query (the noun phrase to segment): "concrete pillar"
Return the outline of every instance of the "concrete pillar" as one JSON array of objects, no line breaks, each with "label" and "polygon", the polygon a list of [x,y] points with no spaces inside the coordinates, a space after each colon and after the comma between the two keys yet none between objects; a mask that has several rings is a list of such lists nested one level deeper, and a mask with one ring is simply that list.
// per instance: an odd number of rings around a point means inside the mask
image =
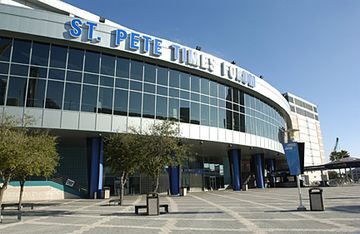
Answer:
[{"label": "concrete pillar", "polygon": [[88,138],[88,148],[90,151],[90,162],[91,166],[90,168],[89,189],[89,198],[102,198],[103,182],[103,139],[100,137],[96,137],[92,138]]},{"label": "concrete pillar", "polygon": [[260,188],[264,188],[264,178],[263,173],[264,175],[263,168],[263,156],[260,154],[256,154],[255,156],[254,154],[254,159],[256,171],[256,177],[257,187]]},{"label": "concrete pillar", "polygon": [[240,191],[241,189],[241,159],[240,150],[236,149],[231,149],[229,153],[231,171],[232,173],[232,182],[233,190],[236,191]]},{"label": "concrete pillar", "polygon": [[170,185],[170,195],[180,195],[180,166],[173,166],[168,168],[169,177]]}]

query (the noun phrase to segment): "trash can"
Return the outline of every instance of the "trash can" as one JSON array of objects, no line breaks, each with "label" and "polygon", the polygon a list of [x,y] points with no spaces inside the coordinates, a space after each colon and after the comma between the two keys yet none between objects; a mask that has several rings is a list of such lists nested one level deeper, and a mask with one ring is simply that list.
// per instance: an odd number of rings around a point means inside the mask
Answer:
[{"label": "trash can", "polygon": [[158,193],[149,193],[146,198],[147,210],[147,214],[150,215],[158,215],[160,214],[159,209],[159,197]]},{"label": "trash can", "polygon": [[187,187],[181,187],[181,196],[186,196],[187,194]]},{"label": "trash can", "polygon": [[322,194],[323,190],[320,188],[312,188],[308,190],[310,191],[309,192],[310,210],[313,211],[324,211],[324,207]]},{"label": "trash can", "polygon": [[109,199],[110,197],[110,187],[104,187],[104,199]]}]

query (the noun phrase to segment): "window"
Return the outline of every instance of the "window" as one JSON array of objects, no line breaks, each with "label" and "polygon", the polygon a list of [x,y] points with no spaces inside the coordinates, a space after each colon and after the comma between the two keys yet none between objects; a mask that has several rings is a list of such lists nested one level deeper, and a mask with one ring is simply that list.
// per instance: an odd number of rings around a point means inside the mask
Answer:
[{"label": "window", "polygon": [[14,39],[14,46],[12,56],[12,62],[22,63],[27,64],[29,63],[29,59],[31,43],[30,41]]},{"label": "window", "polygon": [[210,126],[215,127],[219,126],[218,125],[218,119],[217,112],[218,108],[214,107],[210,107]]},{"label": "window", "polygon": [[239,113],[235,112],[233,114],[233,118],[234,130],[239,131],[240,131],[240,117]]},{"label": "window", "polygon": [[178,98],[179,96],[179,90],[178,89],[170,88],[169,89],[169,97],[174,97]]},{"label": "window", "polygon": [[39,67],[31,66],[30,69],[30,75],[29,75],[30,77],[45,78],[47,77],[47,73],[48,69],[47,68]]},{"label": "window", "polygon": [[218,89],[219,94],[219,98],[224,99],[226,99],[226,93],[225,89],[226,89],[224,85],[219,84],[219,91]]},{"label": "window", "polygon": [[146,92],[150,93],[155,94],[155,85],[151,84],[144,83],[144,92]]},{"label": "window", "polygon": [[129,110],[129,116],[141,116],[141,103],[142,105],[141,98],[141,93],[135,92],[130,92]]},{"label": "window", "polygon": [[4,105],[5,101],[6,88],[7,84],[7,76],[0,75],[0,105]]},{"label": "window", "polygon": [[46,44],[34,42],[32,47],[32,51],[31,64],[35,65],[48,66],[49,50],[49,44]]},{"label": "window", "polygon": [[46,100],[46,108],[57,109],[61,109],[62,107],[62,103],[63,91],[64,83],[62,82],[52,81],[48,81],[47,93]]},{"label": "window", "polygon": [[27,65],[22,65],[12,64],[11,67],[11,72],[9,72],[13,75],[24,76],[28,76],[28,70],[29,66]]},{"label": "window", "polygon": [[209,106],[207,105],[202,104],[201,107],[201,125],[205,125],[208,126],[209,124]]},{"label": "window", "polygon": [[129,87],[129,80],[127,79],[123,79],[117,78],[115,81],[115,85],[117,88],[121,88],[128,89]]},{"label": "window", "polygon": [[29,79],[29,81],[27,93],[27,101],[26,106],[31,107],[36,107],[43,108],[44,104],[45,90],[45,85],[46,81],[45,80],[37,79]]},{"label": "window", "polygon": [[218,119],[219,121],[218,126],[221,128],[225,128],[226,126],[226,110],[222,108],[219,108],[219,119]]},{"label": "window", "polygon": [[168,86],[168,69],[162,67],[158,67],[157,79],[157,83],[165,86]]},{"label": "window", "polygon": [[117,60],[116,76],[118,77],[122,77],[127,78],[129,77],[129,60],[127,59],[122,58],[118,57]]},{"label": "window", "polygon": [[101,113],[112,114],[112,107],[113,93],[113,89],[100,87],[99,94],[98,109],[98,113]]},{"label": "window", "polygon": [[138,91],[142,91],[142,84],[141,82],[133,81],[131,79],[130,84],[130,89],[133,90]]},{"label": "window", "polygon": [[180,88],[187,90],[190,90],[190,75],[185,73],[180,73]]},{"label": "window", "polygon": [[190,122],[193,124],[200,124],[200,107],[199,103],[191,102],[191,109],[190,114],[191,114],[190,118]]},{"label": "window", "polygon": [[175,120],[175,121],[179,120],[179,99],[173,98],[169,98],[169,113],[168,115],[171,120]]},{"label": "window", "polygon": [[68,68],[69,69],[75,70],[82,71],[83,65],[84,54],[84,50],[77,49],[71,48],[69,48]]},{"label": "window", "polygon": [[24,106],[25,97],[26,83],[27,80],[22,78],[10,77],[8,92],[7,97],[7,105],[10,106]]},{"label": "window", "polygon": [[191,91],[196,92],[200,92],[200,78],[195,76],[191,76]]},{"label": "window", "polygon": [[144,94],[143,101],[144,101],[143,108],[143,117],[152,118],[154,118],[155,114],[155,97],[154,95]]},{"label": "window", "polygon": [[97,96],[97,91],[98,91],[96,86],[84,85],[83,84],[82,100],[81,107],[81,111],[92,112],[96,112]]},{"label": "window", "polygon": [[144,79],[145,81],[155,84],[156,76],[156,66],[148,64],[145,64],[144,67],[144,73],[145,71]]},{"label": "window", "polygon": [[112,77],[105,76],[101,76],[100,79],[100,85],[104,86],[113,87],[114,82],[114,78]]},{"label": "window", "polygon": [[109,75],[110,76],[114,76],[115,61],[115,57],[111,55],[103,54],[102,53],[101,62],[101,74]]},{"label": "window", "polygon": [[84,73],[84,81],[83,81],[84,83],[93,84],[97,85],[98,84],[99,76],[100,75],[96,75],[88,73]]},{"label": "window", "polygon": [[210,81],[210,96],[212,97],[216,97],[218,96],[217,91],[217,83],[212,81]]},{"label": "window", "polygon": [[127,115],[128,97],[128,91],[126,90],[122,90],[116,89],[115,92],[114,109],[114,114],[117,115]]},{"label": "window", "polygon": [[86,51],[85,58],[85,68],[84,70],[86,71],[95,73],[99,73],[99,62],[100,54],[96,52]]},{"label": "window", "polygon": [[202,78],[201,81],[201,92],[202,94],[206,94],[209,95],[209,81],[206,79]]},{"label": "window", "polygon": [[159,119],[166,119],[167,117],[167,107],[168,101],[166,97],[157,96],[156,99],[156,118]]},{"label": "window", "polygon": [[80,105],[80,98],[81,86],[80,84],[66,83],[65,89],[64,106],[64,110],[66,110],[79,111]]},{"label": "window", "polygon": [[131,79],[136,80],[142,81],[143,69],[143,63],[138,61],[131,61],[131,70],[130,77]]},{"label": "window", "polygon": [[167,96],[168,94],[168,88],[160,86],[157,86],[157,94]]},{"label": "window", "polygon": [[62,46],[52,45],[51,48],[50,65],[52,67],[65,68],[66,64],[67,48]]},{"label": "window", "polygon": [[11,48],[12,40],[9,38],[0,37],[0,48],[2,48],[1,52],[0,53],[0,61],[9,61],[10,57]]},{"label": "window", "polygon": [[65,78],[65,70],[57,69],[50,69],[49,72],[49,79],[64,80]]},{"label": "window", "polygon": [[169,75],[169,85],[170,87],[174,87],[178,88],[179,86],[179,80],[180,82],[179,77],[180,73],[179,72],[174,70],[170,70]]},{"label": "window", "polygon": [[66,80],[68,81],[81,82],[82,78],[82,73],[78,72],[68,71],[67,72]]},{"label": "window", "polygon": [[0,63],[0,74],[8,74],[9,66],[9,64],[7,63]]},{"label": "window", "polygon": [[180,103],[180,121],[182,122],[189,123],[190,121],[190,103],[187,101],[181,100]]}]

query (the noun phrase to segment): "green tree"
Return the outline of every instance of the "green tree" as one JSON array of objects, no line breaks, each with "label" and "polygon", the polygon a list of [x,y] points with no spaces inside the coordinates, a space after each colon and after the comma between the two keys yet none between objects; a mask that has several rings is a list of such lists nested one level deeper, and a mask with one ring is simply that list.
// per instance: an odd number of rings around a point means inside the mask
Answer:
[{"label": "green tree", "polygon": [[124,191],[124,185],[126,184],[128,176],[135,172],[139,168],[140,158],[141,149],[139,144],[141,143],[139,139],[141,136],[133,134],[123,134],[118,133],[111,135],[105,139],[105,146],[104,153],[106,165],[109,165],[114,174],[119,175],[120,179],[120,194],[119,205],[122,205],[123,201]]},{"label": "green tree", "polygon": [[142,158],[140,166],[140,170],[151,177],[153,182],[152,189],[153,187],[153,192],[157,192],[159,185],[159,179],[160,175],[164,170],[165,166],[174,166],[181,165],[187,155],[188,147],[183,144],[180,134],[179,124],[172,121],[167,120],[151,125],[149,130],[142,133],[137,132],[138,135],[142,135],[140,149],[141,147],[141,156]]},{"label": "green tree", "polygon": [[[19,123],[19,121],[9,116],[3,116],[0,120],[0,173],[2,184],[0,187],[0,206],[2,205],[3,197],[5,191],[10,181],[16,173],[18,167],[22,157],[26,152],[26,148],[23,146],[26,146],[26,131],[20,128],[15,128]],[[0,211],[0,222],[2,221],[1,218],[1,208]]]},{"label": "green tree", "polygon": [[[23,191],[23,187],[27,177],[35,175],[48,176],[53,173],[58,162],[58,155],[56,151],[56,145],[55,138],[48,135],[47,133],[35,131],[31,131],[27,126],[32,120],[27,115],[22,121],[18,120],[11,116],[4,115],[0,120],[0,173],[2,184],[0,187],[0,206],[2,203],[4,193],[10,181],[15,178],[20,179],[21,188],[19,200],[19,210],[21,207],[21,203]],[[0,218],[1,216],[1,208],[0,210]]]},{"label": "green tree", "polygon": [[20,186],[20,193],[19,200],[18,209],[21,210],[24,187],[26,181],[28,177],[33,176],[42,176],[48,178],[54,173],[57,166],[59,162],[59,156],[56,149],[57,142],[56,141],[56,137],[49,135],[48,132],[40,131],[35,131],[33,132],[28,132],[25,139],[27,148],[27,150],[21,157],[15,172],[15,178],[19,180]]},{"label": "green tree", "polygon": [[350,153],[349,155],[348,151],[344,150],[342,150],[338,152],[337,151],[333,151],[330,155],[330,159],[331,161],[335,161],[343,158],[350,157]]}]

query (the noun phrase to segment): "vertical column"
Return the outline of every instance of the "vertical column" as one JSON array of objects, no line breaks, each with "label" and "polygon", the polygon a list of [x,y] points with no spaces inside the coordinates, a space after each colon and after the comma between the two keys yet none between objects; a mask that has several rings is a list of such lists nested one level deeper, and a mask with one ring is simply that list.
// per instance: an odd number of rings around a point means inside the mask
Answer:
[{"label": "vertical column", "polygon": [[240,150],[236,149],[231,149],[229,153],[230,153],[230,167],[232,168],[231,173],[232,171],[232,180],[233,190],[236,191],[240,191],[241,187],[240,176],[241,178],[241,163],[240,165],[241,159],[240,154]]},{"label": "vertical column", "polygon": [[267,161],[268,169],[268,170],[270,174],[269,176],[270,180],[270,186],[271,188],[275,187],[275,181],[276,183],[275,179],[276,179],[274,175],[275,171],[275,159],[270,159]]},{"label": "vertical column", "polygon": [[103,138],[99,137],[99,163],[98,167],[99,167],[98,179],[97,196],[99,198],[103,198],[103,164],[104,157],[103,156],[103,147],[104,141],[103,143]]},{"label": "vertical column", "polygon": [[257,187],[260,188],[264,188],[264,184],[263,167],[263,162],[262,155],[260,154],[256,154],[255,156],[254,154],[256,173],[256,177]]},{"label": "vertical column", "polygon": [[90,152],[90,163],[89,194],[89,198],[95,198],[95,195],[98,199],[102,196],[103,174],[103,141],[101,137],[95,137],[93,138],[89,138],[88,141],[88,148]]},{"label": "vertical column", "polygon": [[170,195],[180,195],[180,166],[172,166],[174,167],[169,167],[168,169],[170,184]]}]

